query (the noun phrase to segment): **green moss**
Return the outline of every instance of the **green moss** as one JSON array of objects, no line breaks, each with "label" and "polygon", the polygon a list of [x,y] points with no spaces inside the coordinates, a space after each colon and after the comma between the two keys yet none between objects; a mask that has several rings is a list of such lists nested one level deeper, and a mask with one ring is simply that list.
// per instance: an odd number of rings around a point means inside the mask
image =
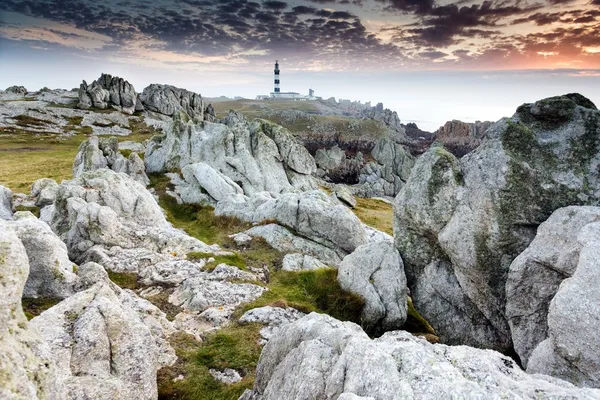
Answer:
[{"label": "green moss", "polygon": [[38,219],[40,216],[40,208],[36,206],[30,206],[20,205],[16,207],[15,206],[15,211],[28,211],[35,215]]},{"label": "green moss", "polygon": [[408,306],[407,319],[402,329],[412,333],[419,334],[436,335],[435,330],[431,326],[420,314],[415,308],[411,298],[409,297],[407,301]]},{"label": "green moss", "polygon": [[116,284],[121,288],[134,290],[138,288],[138,277],[136,273],[116,272],[108,271],[109,279]]},{"label": "green moss", "polygon": [[126,158],[127,158],[132,154],[132,150],[126,149],[121,149],[119,150],[122,155]]},{"label": "green moss", "polygon": [[580,137],[571,139],[569,144],[571,148],[571,162],[575,165],[583,166],[588,164],[599,152],[600,138],[600,118],[597,112],[591,112],[586,116],[585,125],[585,131]]},{"label": "green moss", "polygon": [[59,303],[62,300],[55,298],[22,298],[22,307],[26,317],[29,320],[41,314],[41,313]]},{"label": "green moss", "polygon": [[23,127],[29,128],[38,127],[42,127],[48,124],[50,122],[45,120],[44,120],[26,115],[19,115],[12,118],[16,121],[16,125]]},{"label": "green moss", "polygon": [[427,183],[428,199],[430,203],[434,203],[438,193],[441,189],[449,184],[448,179],[446,176],[447,171],[452,171],[453,184],[463,185],[463,175],[457,160],[456,157],[442,147],[437,147],[433,150],[437,157],[435,161],[431,166],[431,176]]}]

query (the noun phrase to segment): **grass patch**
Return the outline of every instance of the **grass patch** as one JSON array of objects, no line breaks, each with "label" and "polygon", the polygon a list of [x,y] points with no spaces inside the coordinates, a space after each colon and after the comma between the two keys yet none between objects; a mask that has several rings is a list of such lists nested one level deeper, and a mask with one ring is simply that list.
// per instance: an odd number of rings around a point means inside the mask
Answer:
[{"label": "grass patch", "polygon": [[393,206],[386,202],[380,200],[367,198],[356,198],[357,204],[353,211],[362,222],[372,227],[391,235],[393,235]]},{"label": "grass patch", "polygon": [[289,306],[306,313],[315,312],[324,313],[343,321],[351,321],[361,325],[360,315],[364,304],[360,297],[351,293],[342,290],[337,281],[337,270],[332,268],[307,271],[286,271],[280,270],[272,273],[268,285],[269,291],[264,292],[262,296],[253,302],[245,305],[238,311],[239,315],[253,308],[270,305]]},{"label": "grass patch", "polygon": [[167,290],[163,290],[162,292],[156,295],[152,296],[145,297],[145,299],[149,301],[158,308],[165,313],[168,320],[173,321],[177,315],[183,310],[182,308],[173,304],[168,301],[168,299],[172,291]]},{"label": "grass patch", "polygon": [[12,118],[16,121],[16,125],[27,128],[28,127],[42,127],[47,125],[48,121],[26,115],[19,115]]},{"label": "grass patch", "polygon": [[22,298],[22,306],[25,316],[29,320],[41,314],[41,313],[59,303],[62,300],[55,298]]},{"label": "grass patch", "polygon": [[247,269],[245,260],[240,254],[236,253],[229,255],[213,255],[209,253],[196,252],[192,252],[187,254],[187,258],[191,260],[197,260],[209,258],[214,258],[214,261],[210,262],[205,265],[204,269],[210,271],[214,270],[218,265],[224,263],[233,266],[237,267],[243,270]]},{"label": "grass patch", "polygon": [[135,273],[118,272],[108,271],[108,275],[111,281],[118,285],[121,288],[134,290],[138,288],[138,275]]}]

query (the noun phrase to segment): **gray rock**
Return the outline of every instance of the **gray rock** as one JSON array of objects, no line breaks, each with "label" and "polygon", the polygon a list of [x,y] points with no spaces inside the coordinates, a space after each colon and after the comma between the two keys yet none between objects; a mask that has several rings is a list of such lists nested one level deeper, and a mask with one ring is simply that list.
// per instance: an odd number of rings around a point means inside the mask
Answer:
[{"label": "gray rock", "polygon": [[12,400],[30,399],[37,400],[49,399],[54,400],[64,399],[64,391],[56,381],[56,369],[51,359],[49,347],[27,321],[21,306],[21,299],[29,271],[28,257],[26,251],[18,237],[12,229],[3,227],[0,231],[0,364],[0,373],[2,380],[0,387],[0,398]]},{"label": "gray rock", "polygon": [[226,368],[225,370],[221,371],[213,369],[209,369],[209,373],[217,380],[228,385],[232,385],[233,384],[241,381],[242,379],[241,375],[234,369]]},{"label": "gray rock", "polygon": [[[547,319],[547,338],[534,349],[529,358],[527,365],[527,372],[547,374],[570,381],[579,386],[600,388],[600,344],[594,339],[597,331],[600,327],[600,312],[598,308],[600,297],[598,290],[600,283],[600,273],[597,262],[600,258],[600,222],[592,222],[582,227],[577,237],[577,243],[569,249],[571,253],[579,252],[578,257],[573,254],[576,265],[572,275],[562,282],[550,304]],[[569,261],[562,265],[559,258],[557,268],[565,267],[569,269],[574,266]],[[588,218],[598,219],[597,209],[595,215],[587,215]]]},{"label": "gray rock", "polygon": [[58,189],[58,183],[51,179],[47,178],[43,178],[35,181],[32,186],[31,190],[31,194],[35,199],[35,205],[39,207],[44,207],[53,204],[55,200]]},{"label": "gray rock", "polygon": [[572,277],[577,268],[581,246],[578,241],[578,235],[586,225],[600,220],[600,207],[565,207],[557,210],[539,227],[535,238],[526,250],[515,259],[510,266],[506,287],[506,314],[511,329],[514,346],[524,366],[528,366],[528,360],[532,352],[548,335],[548,312],[551,301],[557,293],[562,282],[566,279]]},{"label": "gray rock", "polygon": [[84,109],[88,109],[92,107],[100,109],[106,109],[110,107],[128,114],[134,114],[137,99],[137,95],[133,86],[128,82],[121,78],[107,74],[102,74],[99,79],[94,81],[89,86],[84,79],[79,90],[79,100],[78,107]]},{"label": "gray rock", "polygon": [[305,314],[291,307],[282,308],[280,307],[265,306],[263,307],[255,308],[245,312],[239,320],[242,323],[258,323],[266,325],[260,332],[261,336],[265,343],[275,335],[276,335],[280,328],[297,320],[305,316]]},{"label": "gray rock", "polygon": [[119,151],[120,150],[126,150],[140,154],[144,154],[146,150],[146,146],[142,143],[140,143],[132,141],[123,141],[118,144]]},{"label": "gray rock", "polygon": [[324,170],[331,170],[336,168],[340,166],[345,158],[345,152],[336,145],[330,149],[320,149],[316,151],[315,156],[315,161],[318,167]]},{"label": "gray rock", "polygon": [[284,327],[264,347],[259,361],[253,390],[245,393],[241,398],[254,400],[368,398],[391,400],[402,398],[421,400],[454,398],[469,399],[500,399],[504,398],[527,399],[600,399],[600,391],[595,389],[581,389],[561,380],[541,375],[529,375],[520,369],[513,360],[494,351],[477,349],[464,346],[451,347],[431,343],[402,331],[389,332],[377,339],[371,340],[357,325],[347,322],[343,323],[328,316],[313,313]]},{"label": "gray rock", "polygon": [[403,263],[399,253],[395,248],[393,242],[385,241],[386,242],[373,243],[360,246],[352,253],[344,258],[339,266],[337,279],[342,289],[356,294],[364,300],[365,304],[362,313],[362,323],[366,330],[373,331],[386,331],[400,329],[406,320],[407,314],[407,303],[408,293]]},{"label": "gray rock", "polygon": [[11,86],[6,89],[5,92],[14,94],[25,95],[29,92],[27,90],[24,86],[20,86],[14,85],[15,86]]},{"label": "gray rock", "polygon": [[219,201],[231,194],[243,194],[243,190],[235,182],[225,175],[217,171],[210,166],[204,163],[193,163],[185,166],[182,170],[183,175],[185,179],[192,187],[196,192],[206,191],[214,200]]},{"label": "gray rock", "polygon": [[103,168],[109,168],[116,172],[121,172],[129,175],[135,180],[147,186],[150,182],[145,172],[145,166],[143,161],[137,153],[131,153],[127,159],[120,153],[117,139],[113,137],[106,139],[100,139],[96,136],[92,136],[87,140],[81,143],[73,165],[73,174],[75,178],[79,177],[83,172],[92,171]]},{"label": "gray rock", "polygon": [[74,295],[39,315],[31,321],[31,325],[41,333],[46,342],[50,345],[53,359],[58,371],[57,381],[67,387],[67,395],[64,399],[98,398],[98,393],[114,398],[127,399],[157,399],[156,373],[159,368],[175,361],[174,352],[169,346],[170,358],[159,353],[161,349],[155,337],[156,332],[146,325],[136,310],[119,298],[119,294],[107,283],[100,282],[88,289]]},{"label": "gray rock", "polygon": [[600,124],[600,112],[576,96],[566,95],[520,106],[513,118],[502,120],[487,129],[485,141],[476,149],[459,160],[440,148],[432,148],[418,160],[406,185],[397,197],[395,207],[395,239],[405,264],[405,269],[415,306],[432,325],[445,343],[470,345],[505,350],[512,348],[511,332],[505,315],[506,299],[506,282],[510,264],[534,239],[537,227],[557,208],[573,204],[600,205],[600,177],[597,173],[600,153],[586,138],[596,136],[594,124]]},{"label": "gray rock", "polygon": [[0,185],[0,219],[11,220],[13,215],[12,207],[13,203],[13,196],[12,191],[8,188]]},{"label": "gray rock", "polygon": [[357,204],[356,200],[350,191],[346,186],[342,185],[336,185],[333,190],[335,197],[351,208],[355,208]]},{"label": "gray rock", "polygon": [[327,266],[316,258],[309,255],[297,253],[285,254],[282,264],[282,270],[287,271],[293,271],[312,270],[324,268],[327,268]]},{"label": "gray rock", "polygon": [[304,189],[316,187],[310,175],[315,169],[314,161],[308,152],[288,131],[263,121],[246,122],[241,115],[226,119],[227,124],[205,122],[197,125],[181,110],[176,114],[166,130],[166,134],[160,137],[155,137],[149,142],[145,159],[147,171],[152,173],[184,168],[187,164],[204,163],[228,177],[242,188],[247,195],[265,191],[277,195],[294,187]]},{"label": "gray rock", "polygon": [[182,109],[191,117],[203,122],[205,109],[204,102],[200,94],[192,92],[169,85],[151,84],[143,90],[139,97],[141,103],[144,107],[147,110],[169,116],[174,116],[178,110]]},{"label": "gray rock", "polygon": [[70,296],[75,292],[74,288],[77,283],[77,277],[75,273],[76,267],[69,259],[66,245],[55,235],[47,224],[39,220],[29,212],[16,212],[14,221],[0,221],[0,229],[12,229],[16,234],[26,250],[30,268],[27,282],[23,291],[23,296],[32,298],[43,297],[63,299]]}]

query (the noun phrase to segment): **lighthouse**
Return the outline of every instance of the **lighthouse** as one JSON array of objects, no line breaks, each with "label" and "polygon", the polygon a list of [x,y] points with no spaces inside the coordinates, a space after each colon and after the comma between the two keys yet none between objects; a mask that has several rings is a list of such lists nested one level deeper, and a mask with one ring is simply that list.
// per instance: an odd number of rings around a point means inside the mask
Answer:
[{"label": "lighthouse", "polygon": [[279,94],[280,92],[280,71],[278,61],[277,59],[275,63],[274,76],[274,92],[275,94]]}]

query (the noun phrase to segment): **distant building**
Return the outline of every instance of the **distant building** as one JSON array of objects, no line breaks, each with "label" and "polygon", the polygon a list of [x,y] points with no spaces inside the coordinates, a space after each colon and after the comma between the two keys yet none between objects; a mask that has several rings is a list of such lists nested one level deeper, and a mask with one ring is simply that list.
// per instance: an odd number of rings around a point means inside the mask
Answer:
[{"label": "distant building", "polygon": [[319,97],[314,97],[314,89],[309,89],[309,95],[302,95],[296,92],[280,92],[280,70],[278,61],[277,59],[275,63],[274,74],[274,91],[269,94],[271,95],[259,95],[255,98],[258,100],[285,100],[306,101],[310,101],[320,99]]}]

